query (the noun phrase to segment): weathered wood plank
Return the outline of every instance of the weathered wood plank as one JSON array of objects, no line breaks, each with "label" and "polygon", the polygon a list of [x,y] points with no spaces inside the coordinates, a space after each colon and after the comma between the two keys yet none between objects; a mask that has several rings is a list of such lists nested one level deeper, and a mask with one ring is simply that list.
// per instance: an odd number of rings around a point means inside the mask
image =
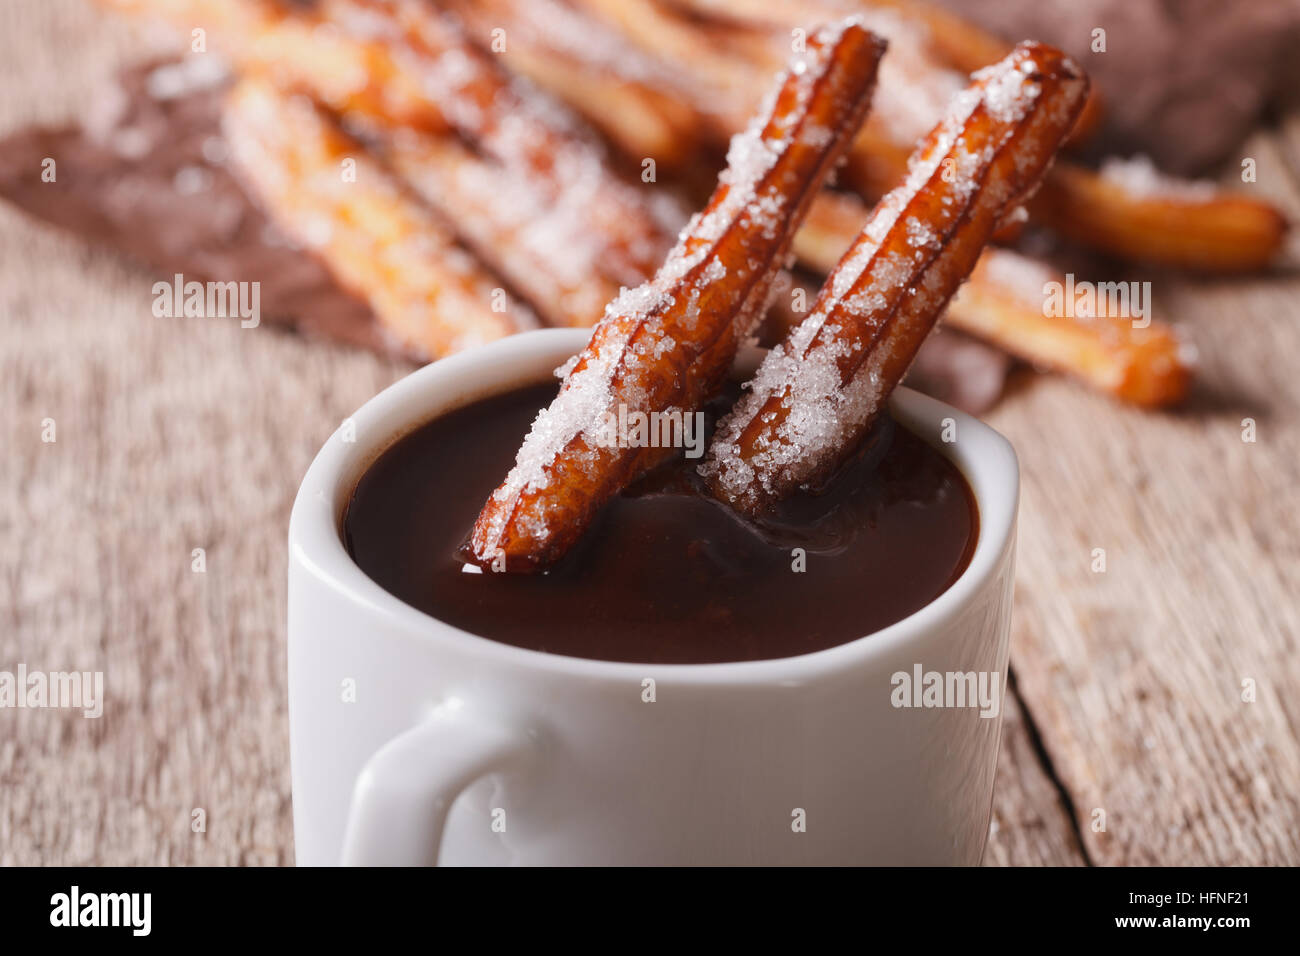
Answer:
[{"label": "weathered wood plank", "polygon": [[1049,776],[1035,747],[1018,696],[1009,692],[1005,704],[1003,729],[989,838],[983,860],[984,866],[1084,865],[1086,861],[1055,781]]},{"label": "weathered wood plank", "polygon": [[[1193,280],[1134,274],[1153,283],[1157,307],[1183,324],[1201,351],[1202,381],[1188,410],[1159,416],[1124,409],[1064,382],[1044,379],[1010,397],[989,417],[1018,447],[1024,477],[1013,657],[1020,690],[1059,778],[1073,798],[1088,858],[1100,864],[1300,863],[1300,708],[1297,704],[1300,567],[1297,496],[1300,479],[1300,282],[1293,276],[1252,280]],[[1256,141],[1260,186],[1295,211],[1295,194],[1276,146]],[[1095,549],[1105,549],[1105,572],[1093,571]],[[1246,681],[1254,681],[1255,702],[1242,700]],[[1242,440],[1251,419],[1257,440]]]}]

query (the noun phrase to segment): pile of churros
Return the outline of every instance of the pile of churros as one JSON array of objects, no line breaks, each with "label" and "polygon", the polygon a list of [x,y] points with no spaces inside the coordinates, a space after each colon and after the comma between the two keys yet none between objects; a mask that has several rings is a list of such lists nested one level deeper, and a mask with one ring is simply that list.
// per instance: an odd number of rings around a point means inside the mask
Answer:
[{"label": "pile of churros", "polygon": [[[251,193],[280,228],[323,260],[341,285],[366,300],[389,334],[411,354],[430,358],[534,326],[594,326],[597,350],[614,313],[626,325],[662,296],[687,294],[724,339],[756,333],[779,345],[746,405],[766,426],[730,419],[724,431],[743,452],[710,460],[715,487],[745,508],[806,475],[778,459],[783,402],[835,364],[851,408],[836,412],[856,422],[921,341],[908,331],[932,325],[921,291],[938,301],[948,323],[1042,369],[1060,371],[1127,402],[1155,407],[1180,401],[1192,381],[1191,351],[1169,324],[1095,310],[1046,315],[1043,288],[1065,276],[1014,247],[1024,229],[1048,231],[1117,259],[1219,273],[1266,269],[1283,247],[1288,224],[1272,206],[1238,194],[1093,170],[1069,156],[1096,128],[1105,108],[1095,93],[1060,109],[1062,156],[1036,176],[999,181],[1007,196],[978,192],[999,217],[976,204],[968,221],[946,222],[942,197],[927,224],[935,255],[907,281],[885,251],[900,243],[897,222],[916,222],[898,204],[927,201],[915,178],[937,161],[941,185],[953,189],[970,181],[959,144],[950,143],[953,101],[973,97],[967,73],[1041,54],[1002,42],[950,13],[903,0],[358,0],[102,0],[113,9],[163,19],[188,34],[198,28],[236,72],[222,123],[236,164]],[[788,174],[808,187],[776,218],[755,263],[741,300],[705,306],[741,281],[727,261],[706,274],[671,272],[749,221],[724,194],[747,174],[736,143],[765,141],[750,125],[775,77],[844,18],[889,46],[865,45],[852,69],[870,72],[876,86],[865,119],[807,145],[836,158],[835,182],[810,166]],[[809,278],[832,277],[806,315],[767,290],[790,287],[788,268]],[[708,381],[727,346],[712,335],[687,365]],[[704,197],[722,155],[731,161],[702,218],[686,219]],[[899,337],[887,359],[872,343]],[[829,446],[799,466],[835,457]],[[1022,126],[1046,122],[1031,109]],[[703,385],[682,384],[687,400]],[[901,180],[922,197],[899,194]]]}]

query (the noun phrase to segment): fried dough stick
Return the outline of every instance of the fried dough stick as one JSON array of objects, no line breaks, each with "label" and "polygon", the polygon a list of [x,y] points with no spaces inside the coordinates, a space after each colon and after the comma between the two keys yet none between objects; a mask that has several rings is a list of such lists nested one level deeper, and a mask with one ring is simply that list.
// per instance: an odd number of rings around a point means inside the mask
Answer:
[{"label": "fried dough stick", "polygon": [[[688,0],[658,0],[662,5],[679,10],[702,21],[700,28],[721,44],[752,44],[757,33],[785,33],[827,20],[852,15],[864,16],[864,25],[884,35],[891,45],[912,42],[924,59],[926,72],[955,71],[963,76],[1000,60],[1012,50],[1012,44],[993,35],[960,16],[932,4],[908,0]],[[1099,92],[1094,88],[1066,144],[1067,148],[1085,141],[1098,128],[1102,113]],[[911,84],[925,83],[925,78],[914,72]],[[936,114],[925,121],[926,128],[938,118]]]},{"label": "fried dough stick", "polygon": [[309,93],[335,111],[359,115],[392,126],[408,126],[431,133],[453,131],[537,193],[538,201],[585,207],[592,235],[604,244],[602,258],[619,283],[634,284],[653,272],[668,243],[665,223],[652,202],[652,191],[625,184],[611,168],[603,144],[577,116],[508,71],[496,56],[471,43],[457,22],[422,0],[324,0],[312,7],[287,7],[264,0],[104,0],[117,8],[160,16],[187,29],[196,24],[211,24],[212,40],[245,71],[270,75],[279,85]]},{"label": "fried dough stick", "polygon": [[1147,408],[1174,405],[1185,397],[1194,374],[1195,350],[1178,336],[1172,327],[1155,319],[1099,314],[1094,306],[1089,314],[1073,309],[1060,316],[1044,316],[1044,303],[1048,287],[1065,288],[1065,277],[1045,265],[1011,251],[990,247],[985,251],[970,278],[951,300],[944,320],[952,326],[975,335],[1036,366],[1061,372],[1126,402]]},{"label": "fried dough stick", "polygon": [[975,74],[973,85],[955,99],[946,116],[917,150],[906,181],[881,201],[859,238],[830,275],[809,317],[765,358],[743,398],[719,424],[700,470],[715,495],[744,514],[758,514],[799,487],[819,484],[850,456],[902,377],[953,293],[967,276],[1004,215],[1036,187],[1085,102],[1089,83],[1080,69],[1057,49],[1026,42],[1001,62]]},{"label": "fried dough stick", "polygon": [[1029,206],[1031,216],[1065,236],[1123,259],[1205,272],[1226,273],[1252,272],[1268,268],[1279,257],[1289,228],[1285,217],[1269,203],[1241,195],[1168,178],[1153,189],[1130,186],[1121,181],[1079,166],[1063,164],[1055,168]]},{"label": "fried dough stick", "polygon": [[391,32],[432,67],[426,78],[427,88],[436,92],[444,114],[456,131],[507,169],[535,184],[546,200],[585,206],[590,228],[605,240],[608,264],[621,272],[622,281],[632,283],[651,273],[665,250],[664,236],[649,207],[649,190],[637,191],[617,179],[610,169],[604,150],[586,127],[556,103],[525,85],[503,67],[498,57],[470,43],[459,24],[422,0],[326,0],[326,9],[357,10],[382,33]]},{"label": "fried dough stick", "polygon": [[867,10],[886,10],[925,27],[932,52],[953,67],[969,74],[1006,56],[1012,46],[946,9],[911,0],[767,0],[660,0],[662,5],[735,27],[757,26],[769,29],[788,30],[831,18],[855,15]]},{"label": "fried dough stick", "polygon": [[[1061,161],[1050,172],[1029,210],[1033,218],[1061,234],[1114,257],[1191,270],[1224,273],[1259,271],[1273,265],[1284,247],[1288,224],[1280,212],[1266,201],[1222,191],[1191,190],[1173,180],[1164,195],[1149,195],[1128,189],[1086,167]],[[906,156],[922,129],[941,115],[935,110],[961,82],[957,70],[968,70],[990,51],[990,36],[956,26],[961,20],[927,5],[885,0],[846,4],[862,11],[866,24],[890,40],[890,55],[882,66],[875,108],[853,148],[840,179],[871,202],[905,174]],[[762,0],[745,0],[739,14],[732,8],[731,25],[715,33],[721,45],[768,69],[789,42],[788,31],[819,15],[833,16],[847,5],[817,0],[791,5]],[[1075,142],[1099,123],[1100,107],[1094,94],[1070,138]],[[718,16],[713,0],[675,0],[676,4]],[[664,43],[654,29],[642,32],[642,43]]]},{"label": "fried dough stick", "polygon": [[530,311],[518,303],[511,305],[498,281],[458,245],[449,229],[403,191],[398,181],[308,100],[285,94],[268,81],[246,77],[229,94],[223,114],[223,129],[240,172],[273,220],[290,236],[321,257],[342,286],[363,297],[403,348],[416,357],[430,359],[495,339],[537,324]]},{"label": "fried dough stick", "polygon": [[619,411],[685,415],[694,413],[721,386],[738,347],[764,309],[792,237],[814,194],[858,127],[868,107],[883,43],[852,23],[822,28],[794,63],[748,129],[733,140],[728,165],[705,209],[694,217],[652,281],[622,294],[610,304],[587,347],[569,364],[559,396],[537,418],[506,481],[489,497],[470,535],[470,555],[476,563],[496,571],[536,572],[557,560],[578,540],[601,505],[645,470],[675,452],[669,447],[629,447],[613,426]]},{"label": "fried dough stick", "polygon": [[723,133],[713,111],[719,91],[701,91],[700,99],[709,103],[705,109],[685,93],[679,72],[672,64],[647,56],[621,32],[559,0],[448,0],[448,5],[482,45],[499,39],[500,56],[507,66],[567,104],[603,132],[624,156],[637,164],[653,158],[657,170],[689,172],[713,146],[744,126],[748,111]]},{"label": "fried dough stick", "polygon": [[474,154],[458,138],[372,124],[365,128],[367,139],[381,157],[430,205],[439,211],[473,252],[524,294],[548,325],[590,327],[600,318],[604,306],[624,284],[640,284],[650,273],[632,274],[626,269],[610,271],[606,245],[590,227],[586,208],[582,203],[545,201],[527,181],[515,176],[496,163]]},{"label": "fried dough stick", "polygon": [[436,102],[430,99],[418,69],[386,37],[365,37],[330,20],[324,9],[292,6],[270,0],[99,0],[105,6],[118,12],[160,19],[183,31],[204,30],[204,39],[240,69],[262,73],[274,79],[278,85],[310,93],[332,109],[381,115],[406,125],[440,132],[449,128]]},{"label": "fried dough stick", "polygon": [[[1048,266],[1016,252],[991,246],[986,248],[970,278],[949,303],[943,320],[953,327],[976,336],[1036,366],[1066,374],[1123,401],[1149,407],[1170,405],[1184,398],[1192,378],[1191,349],[1180,340],[1172,327],[1156,319],[1139,328],[1130,317],[1074,314],[1047,316],[1043,306],[1050,282],[1063,289],[1066,278]],[[830,272],[869,218],[870,212],[855,195],[824,191],[818,197],[793,244],[797,256],[807,267],[823,273]]]},{"label": "fried dough stick", "polygon": [[[753,113],[758,98],[769,84],[771,75],[783,69],[791,48],[776,51],[769,63],[771,69],[761,72],[741,57],[730,55],[707,32],[680,18],[653,0],[569,0],[577,9],[587,12],[590,22],[607,24],[622,34],[628,43],[663,66],[667,74],[682,70],[690,79],[689,84],[681,84],[680,72],[674,82],[680,94],[686,96],[712,127],[711,135],[725,141],[731,134],[745,125]],[[839,18],[824,16],[812,23],[812,27]]]}]

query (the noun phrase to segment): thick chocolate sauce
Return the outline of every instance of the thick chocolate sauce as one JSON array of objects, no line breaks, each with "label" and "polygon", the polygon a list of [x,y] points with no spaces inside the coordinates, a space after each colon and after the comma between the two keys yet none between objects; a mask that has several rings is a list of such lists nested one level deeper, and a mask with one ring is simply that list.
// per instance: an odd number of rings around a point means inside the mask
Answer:
[{"label": "thick chocolate sauce", "polygon": [[894,623],[933,600],[962,573],[973,551],[978,525],[977,509],[965,480],[947,459],[888,418],[876,427],[860,454],[819,494],[801,494],[760,525],[751,525],[703,494],[691,460],[681,459],[657,469],[606,506],[578,548],[547,574],[524,576],[466,572],[458,553],[482,503],[507,472],[536,412],[555,395],[554,383],[523,388],[477,402],[423,425],[385,451],[360,479],[343,519],[347,548],[360,567],[386,590],[415,607],[467,631],[516,646],[579,657],[649,663],[702,663],[788,657],[846,643]]}]

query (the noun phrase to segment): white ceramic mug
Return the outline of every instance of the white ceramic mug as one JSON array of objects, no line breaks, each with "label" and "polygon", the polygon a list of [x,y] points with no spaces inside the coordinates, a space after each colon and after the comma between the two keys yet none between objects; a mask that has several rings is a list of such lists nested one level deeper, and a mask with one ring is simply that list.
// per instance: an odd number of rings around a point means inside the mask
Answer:
[{"label": "white ceramic mug", "polygon": [[[900,622],[856,641],[798,657],[738,663],[643,665],[574,658],[532,651],[471,635],[416,610],[380,588],[350,558],[341,539],[341,514],[358,476],[393,440],[439,414],[491,394],[543,380],[587,341],[585,330],[549,330],[521,335],[426,366],[373,398],[352,418],[356,440],[337,432],[313,461],[295,501],[289,533],[289,691],[296,854],[300,864],[976,864],[987,836],[1001,720],[970,707],[899,707],[899,673],[942,672],[992,674],[999,696],[1005,689],[1018,491],[1018,463],[1008,442],[979,421],[923,395],[899,388],[892,399],[893,416],[954,461],[971,485],[979,510],[978,539],[970,564],[957,581],[933,602]],[[646,680],[654,680],[654,702],[645,701]],[[957,440],[940,441],[946,425]]]}]

